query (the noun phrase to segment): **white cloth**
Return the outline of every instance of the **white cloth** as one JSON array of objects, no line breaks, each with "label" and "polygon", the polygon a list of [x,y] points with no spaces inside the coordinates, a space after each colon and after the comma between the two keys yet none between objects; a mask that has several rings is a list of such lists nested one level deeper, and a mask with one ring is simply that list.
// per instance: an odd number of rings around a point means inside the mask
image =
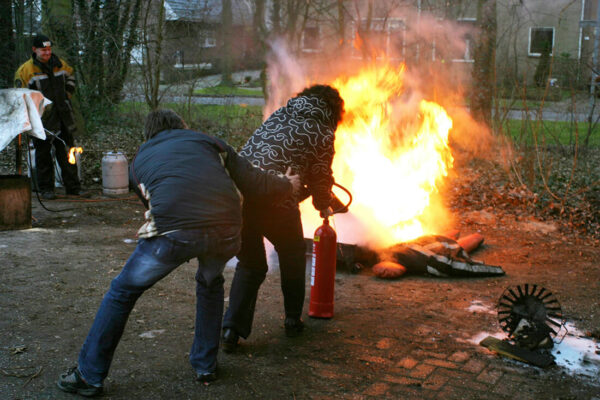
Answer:
[{"label": "white cloth", "polygon": [[4,149],[12,140],[15,137],[24,132],[28,132],[33,136],[42,139],[46,138],[41,118],[45,107],[51,103],[51,100],[45,98],[41,92],[33,90],[16,88],[17,89],[0,89],[0,150]]}]

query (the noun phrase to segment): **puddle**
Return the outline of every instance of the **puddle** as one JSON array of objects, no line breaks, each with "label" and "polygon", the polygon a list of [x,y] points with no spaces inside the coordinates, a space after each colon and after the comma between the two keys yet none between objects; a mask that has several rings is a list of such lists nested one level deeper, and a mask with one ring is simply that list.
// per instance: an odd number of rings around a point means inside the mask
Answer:
[{"label": "puddle", "polygon": [[494,314],[497,312],[496,311],[494,306],[480,301],[474,300],[467,309],[467,311],[475,313],[481,313]]},{"label": "puddle", "polygon": [[[592,339],[587,337],[570,322],[565,325],[568,331],[561,343],[555,343],[551,353],[555,357],[555,361],[558,366],[566,370],[571,375],[578,375],[592,378],[596,383],[600,384],[600,354],[595,353],[600,351],[600,344]],[[486,332],[480,332],[471,338],[464,340],[459,339],[459,341],[473,344],[478,346],[481,341],[487,337],[490,336],[503,340],[507,337],[506,333],[499,331],[494,333]]]},{"label": "puddle", "polygon": [[573,324],[567,322],[566,327],[568,332],[560,344],[555,344],[552,350],[552,354],[555,358],[557,365],[566,369],[572,374],[583,375],[597,379],[600,374],[600,354],[596,354],[596,351],[600,351],[600,344],[589,338],[585,337],[583,333],[576,328]]}]

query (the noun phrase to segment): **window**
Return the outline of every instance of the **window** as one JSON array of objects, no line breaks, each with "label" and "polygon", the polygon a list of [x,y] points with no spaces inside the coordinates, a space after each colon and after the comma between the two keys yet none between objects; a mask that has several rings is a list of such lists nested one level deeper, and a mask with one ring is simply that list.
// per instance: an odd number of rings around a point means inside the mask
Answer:
[{"label": "window", "polygon": [[306,27],[303,33],[302,50],[307,52],[314,51],[320,49],[319,40],[319,27]]},{"label": "window", "polygon": [[552,55],[552,50],[554,46],[554,27],[547,28],[549,27],[539,28],[533,27],[530,28],[529,41],[529,47],[528,54],[531,56],[540,56],[545,51]]}]

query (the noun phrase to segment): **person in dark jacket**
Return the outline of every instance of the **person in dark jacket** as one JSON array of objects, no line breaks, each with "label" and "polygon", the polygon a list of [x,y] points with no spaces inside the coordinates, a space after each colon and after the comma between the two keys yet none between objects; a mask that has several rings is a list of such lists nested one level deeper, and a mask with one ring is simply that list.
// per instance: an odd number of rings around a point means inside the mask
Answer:
[{"label": "person in dark jacket", "polygon": [[113,281],[101,304],[89,333],[79,354],[78,365],[61,376],[57,384],[61,390],[88,396],[99,394],[129,315],[139,297],[148,289],[180,265],[196,257],[198,261],[196,293],[197,298],[195,332],[189,358],[199,381],[210,382],[217,378],[217,358],[224,304],[223,272],[226,262],[239,252],[242,221],[241,203],[242,199],[258,201],[263,197],[284,198],[300,188],[299,176],[290,174],[271,174],[254,166],[237,154],[233,148],[219,139],[187,129],[182,119],[171,110],[157,110],[148,115],[145,128],[146,141],[140,148],[130,167],[130,180],[147,208],[146,221],[138,232],[139,240],[136,248],[121,272]]},{"label": "person in dark jacket", "polygon": [[62,59],[52,53],[52,42],[46,35],[38,34],[33,38],[32,57],[18,68],[15,74],[15,87],[27,88],[39,91],[52,102],[45,110],[42,116],[42,122],[46,130],[51,132],[57,137],[49,136],[44,140],[36,138],[32,138],[35,149],[36,177],[37,188],[43,199],[50,200],[57,198],[54,192],[54,162],[50,152],[54,146],[56,159],[60,167],[63,182],[66,190],[66,194],[87,197],[89,192],[82,191],[76,165],[68,163],[68,150],[74,146],[74,134],[76,130],[73,111],[70,100],[75,90],[75,80],[72,68]]},{"label": "person in dark jacket", "polygon": [[298,195],[291,194],[283,199],[273,198],[268,201],[258,202],[251,200],[244,203],[243,212],[242,248],[238,256],[238,262],[230,291],[229,304],[223,323],[223,349],[227,352],[235,351],[240,337],[246,338],[250,335],[258,292],[268,270],[264,244],[265,237],[273,244],[278,255],[285,314],[285,332],[288,337],[298,336],[303,329],[302,313],[305,294],[305,245],[298,203],[311,194],[313,206],[324,216],[329,214],[332,200],[331,188],[334,181],[331,166],[334,154],[334,133],[344,113],[344,103],[337,90],[328,85],[314,85],[304,90],[288,101],[286,106],[275,111],[254,133],[239,153],[254,164],[275,173],[281,173],[289,167],[299,174],[305,193]]}]

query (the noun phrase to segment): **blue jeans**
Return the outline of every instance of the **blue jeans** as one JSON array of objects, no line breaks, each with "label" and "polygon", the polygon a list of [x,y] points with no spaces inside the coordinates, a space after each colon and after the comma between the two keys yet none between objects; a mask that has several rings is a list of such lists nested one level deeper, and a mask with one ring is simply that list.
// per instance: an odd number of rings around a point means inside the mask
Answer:
[{"label": "blue jeans", "polygon": [[79,355],[78,366],[83,377],[89,384],[100,385],[106,377],[115,351],[123,332],[130,313],[139,297],[148,289],[180,265],[194,258],[198,258],[198,269],[196,275],[196,315],[194,339],[190,353],[190,363],[197,373],[215,372],[224,305],[223,272],[226,261],[236,255],[240,247],[240,228],[235,226],[227,226],[194,230],[182,230],[146,239],[140,239],[135,250],[126,263],[122,271],[112,282],[99,308],[92,326]]}]

